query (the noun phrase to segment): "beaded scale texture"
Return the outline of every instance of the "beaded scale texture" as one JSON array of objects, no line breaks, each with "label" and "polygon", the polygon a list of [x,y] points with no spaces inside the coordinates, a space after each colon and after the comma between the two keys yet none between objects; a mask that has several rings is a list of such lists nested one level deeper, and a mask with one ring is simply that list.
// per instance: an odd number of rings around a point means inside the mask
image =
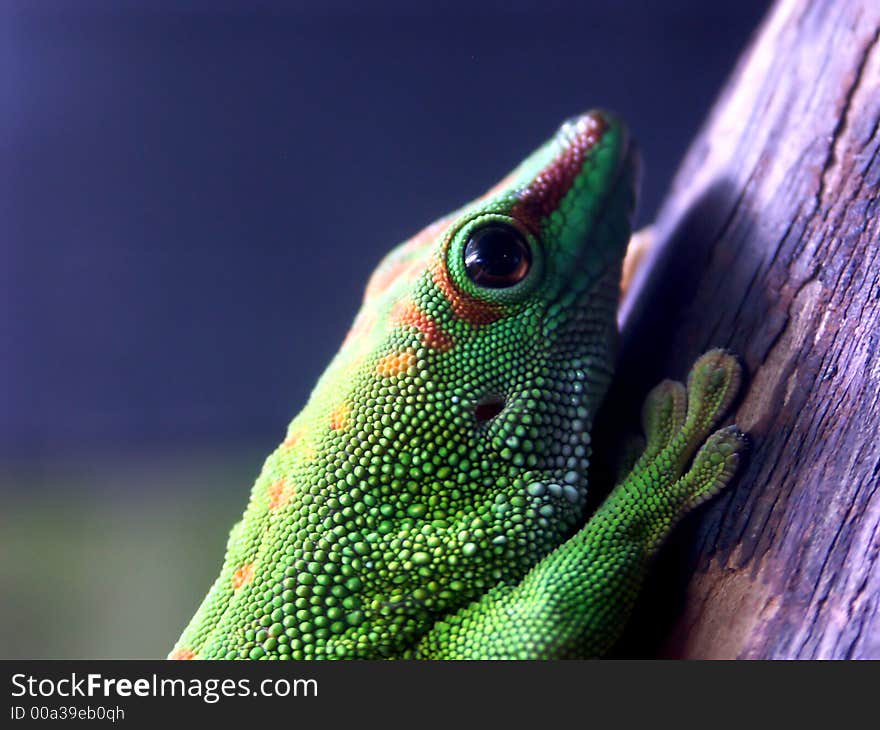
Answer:
[{"label": "beaded scale texture", "polygon": [[[732,473],[741,437],[733,430],[717,432],[703,473],[700,458],[682,478],[684,466],[737,389],[736,361],[718,351],[691,375],[706,386],[689,400],[685,387],[668,381],[655,391],[643,464],[583,529],[592,418],[611,380],[620,274],[635,201],[636,166],[623,125],[605,112],[590,112],[565,123],[554,137],[481,198],[432,224],[386,256],[367,285],[363,304],[342,346],[256,480],[243,519],[231,530],[222,571],[172,652],[171,658],[285,659],[427,657],[544,657],[590,655],[603,652],[624,623],[648,559],[681,514],[722,486]],[[613,499],[622,488],[641,489],[661,506],[632,509],[632,494]]]}]

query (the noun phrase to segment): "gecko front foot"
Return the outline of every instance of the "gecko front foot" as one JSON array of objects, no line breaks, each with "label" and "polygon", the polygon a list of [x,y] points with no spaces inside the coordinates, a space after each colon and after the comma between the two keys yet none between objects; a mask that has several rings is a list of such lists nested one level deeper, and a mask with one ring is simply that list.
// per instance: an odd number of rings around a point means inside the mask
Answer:
[{"label": "gecko front foot", "polygon": [[[687,379],[687,386],[675,381],[664,381],[654,388],[645,400],[642,419],[647,442],[645,450],[626,479],[617,489],[624,487],[627,493],[640,499],[661,499],[672,509],[678,509],[675,520],[723,489],[735,472],[739,457],[746,445],[746,436],[733,425],[710,434],[714,426],[727,410],[738,391],[741,381],[741,368],[735,357],[722,349],[713,349],[700,357],[693,365]],[[659,533],[654,537],[658,545],[668,531],[658,524]],[[697,448],[698,453],[689,470],[684,471]],[[669,516],[664,514],[661,523]]]},{"label": "gecko front foot", "polygon": [[647,439],[645,449],[627,477],[620,482],[581,530],[538,563],[517,586],[498,586],[481,600],[439,624],[418,647],[420,656],[451,658],[558,658],[596,656],[605,653],[618,638],[630,613],[652,556],[682,516],[723,488],[730,481],[745,446],[745,437],[734,425],[711,432],[734,398],[741,380],[741,369],[735,358],[724,350],[711,350],[695,361],[686,384],[665,380],[649,393],[643,411],[643,424]]}]

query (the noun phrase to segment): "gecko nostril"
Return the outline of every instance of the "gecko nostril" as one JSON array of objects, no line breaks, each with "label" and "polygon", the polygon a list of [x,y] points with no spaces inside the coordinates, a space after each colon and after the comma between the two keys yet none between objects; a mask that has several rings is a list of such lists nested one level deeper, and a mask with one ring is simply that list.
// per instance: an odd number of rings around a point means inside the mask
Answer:
[{"label": "gecko nostril", "polygon": [[502,411],[506,404],[504,398],[500,396],[495,395],[488,396],[480,400],[476,405],[474,409],[474,415],[477,423],[483,423],[495,417]]}]

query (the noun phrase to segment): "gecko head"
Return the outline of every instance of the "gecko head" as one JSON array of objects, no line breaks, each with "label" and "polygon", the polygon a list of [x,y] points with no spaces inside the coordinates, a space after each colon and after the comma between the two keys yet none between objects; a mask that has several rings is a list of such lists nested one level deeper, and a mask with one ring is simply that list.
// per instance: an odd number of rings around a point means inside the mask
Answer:
[{"label": "gecko head", "polygon": [[[564,122],[555,135],[482,197],[455,215],[447,228],[433,264],[433,281],[448,301],[455,319],[477,327],[502,320],[512,320],[536,306],[555,304],[571,316],[584,304],[595,312],[598,301],[579,301],[579,297],[607,279],[616,298],[620,265],[630,236],[637,181],[637,157],[624,126],[608,112],[591,111]],[[519,321],[520,331],[528,331],[527,322]],[[554,319],[555,309],[545,319]]]},{"label": "gecko head", "polygon": [[432,329],[424,344],[443,342],[443,365],[456,372],[458,388],[479,425],[495,420],[511,404],[521,403],[539,382],[578,392],[570,400],[592,415],[610,379],[616,341],[616,314],[622,260],[631,231],[638,178],[638,158],[624,126],[611,113],[592,110],[565,122],[552,138],[479,199],[427,229],[405,246],[430,252],[422,263],[427,270],[405,298],[410,312],[419,312]]}]

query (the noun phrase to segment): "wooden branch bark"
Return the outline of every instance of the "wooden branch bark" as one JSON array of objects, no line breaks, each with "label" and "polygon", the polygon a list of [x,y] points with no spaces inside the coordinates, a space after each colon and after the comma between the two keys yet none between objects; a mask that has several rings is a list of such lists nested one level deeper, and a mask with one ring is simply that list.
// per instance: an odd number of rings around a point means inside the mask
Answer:
[{"label": "wooden branch bark", "polygon": [[683,377],[693,359],[710,346],[726,346],[740,355],[751,377],[734,419],[751,436],[754,447],[732,488],[684,524],[660,558],[619,653],[698,658],[880,658],[880,355],[880,236],[878,210],[880,175],[880,4],[873,0],[782,0],[771,10],[690,150],[655,225],[655,244],[622,309],[623,343],[619,384],[598,421],[612,434],[631,418],[649,387],[663,377]]}]

